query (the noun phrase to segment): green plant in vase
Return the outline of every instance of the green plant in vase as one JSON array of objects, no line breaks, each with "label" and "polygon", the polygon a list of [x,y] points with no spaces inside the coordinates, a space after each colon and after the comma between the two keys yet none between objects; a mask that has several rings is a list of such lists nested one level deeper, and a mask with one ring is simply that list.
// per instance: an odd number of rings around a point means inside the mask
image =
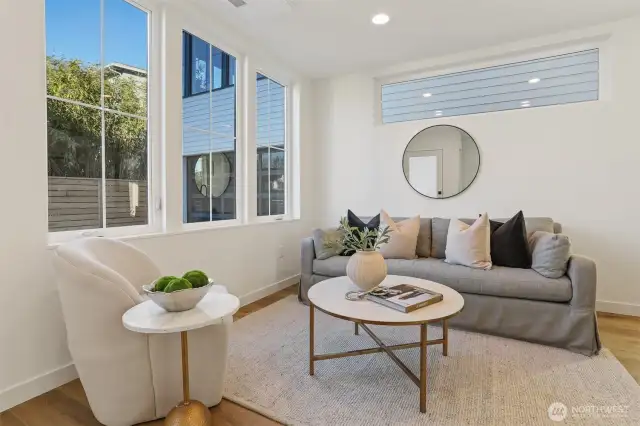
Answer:
[{"label": "green plant in vase", "polygon": [[383,227],[376,229],[365,228],[361,230],[356,227],[350,226],[346,217],[343,217],[340,222],[339,231],[343,233],[343,240],[334,240],[327,243],[329,248],[336,248],[340,248],[345,252],[354,252],[347,264],[346,273],[349,278],[361,291],[348,293],[346,297],[350,298],[350,293],[356,293],[358,298],[378,287],[386,277],[387,273],[387,267],[384,259],[378,250],[381,246],[389,241],[390,235],[390,231],[388,227]]}]

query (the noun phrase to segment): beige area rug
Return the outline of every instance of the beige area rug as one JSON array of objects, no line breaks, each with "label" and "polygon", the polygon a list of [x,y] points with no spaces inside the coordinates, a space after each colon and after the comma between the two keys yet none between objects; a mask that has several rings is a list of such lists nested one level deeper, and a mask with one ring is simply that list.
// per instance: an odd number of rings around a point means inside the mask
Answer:
[{"label": "beige area rug", "polygon": [[[428,348],[428,402],[426,415],[419,412],[419,388],[383,353],[316,362],[315,376],[308,376],[308,308],[291,296],[246,317],[232,325],[227,383],[224,397],[284,423],[295,425],[510,425],[580,424],[640,425],[640,387],[611,353],[604,348],[598,356],[590,358],[567,351],[519,341],[457,330],[450,330],[449,357],[442,357],[440,345]],[[372,347],[376,345],[364,331],[355,337],[352,323],[337,319],[316,311],[316,354]],[[417,327],[371,327],[386,344],[400,344],[419,340]],[[415,373],[419,371],[419,348],[395,352]],[[567,407],[564,420],[557,422],[551,420],[547,410],[554,401]],[[441,328],[429,327],[429,339],[440,338]],[[563,418],[562,405],[556,404],[555,419]]]}]

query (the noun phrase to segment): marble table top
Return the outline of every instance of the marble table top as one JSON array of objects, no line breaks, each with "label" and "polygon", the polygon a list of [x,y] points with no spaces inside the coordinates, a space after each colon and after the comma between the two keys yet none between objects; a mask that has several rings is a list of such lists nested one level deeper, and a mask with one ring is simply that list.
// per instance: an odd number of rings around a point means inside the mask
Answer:
[{"label": "marble table top", "polygon": [[216,292],[209,292],[195,308],[182,312],[168,312],[150,300],[141,303],[128,310],[122,317],[123,325],[129,330],[142,333],[173,333],[199,329],[210,325],[222,323],[222,319],[237,312],[241,304],[237,297],[229,294]]},{"label": "marble table top", "polygon": [[352,301],[345,299],[345,294],[350,291],[359,291],[358,287],[346,276],[334,278],[319,282],[311,287],[308,293],[309,300],[320,309],[345,319],[367,323],[383,323],[393,325],[403,325],[427,323],[449,318],[460,312],[464,306],[464,299],[458,292],[451,288],[435,282],[412,277],[388,275],[381,285],[390,287],[401,284],[408,284],[441,293],[443,297],[442,301],[426,307],[421,308],[409,313],[400,312],[368,300]]}]

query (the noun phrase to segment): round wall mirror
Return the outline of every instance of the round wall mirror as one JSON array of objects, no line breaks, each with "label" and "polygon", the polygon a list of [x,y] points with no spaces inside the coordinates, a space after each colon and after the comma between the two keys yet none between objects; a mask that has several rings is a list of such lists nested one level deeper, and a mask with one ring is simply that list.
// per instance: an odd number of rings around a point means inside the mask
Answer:
[{"label": "round wall mirror", "polygon": [[423,195],[432,198],[449,198],[459,194],[468,188],[475,179],[478,173],[480,164],[480,155],[478,147],[473,138],[465,131],[457,127],[449,125],[436,125],[423,130],[413,137],[406,147],[403,157],[403,169],[405,177],[414,190]]},{"label": "round wall mirror", "polygon": [[194,167],[194,180],[199,192],[204,196],[208,197],[210,193],[212,197],[216,198],[224,194],[230,183],[231,173],[231,166],[229,161],[224,153],[213,153],[211,154],[203,154],[198,159]]}]

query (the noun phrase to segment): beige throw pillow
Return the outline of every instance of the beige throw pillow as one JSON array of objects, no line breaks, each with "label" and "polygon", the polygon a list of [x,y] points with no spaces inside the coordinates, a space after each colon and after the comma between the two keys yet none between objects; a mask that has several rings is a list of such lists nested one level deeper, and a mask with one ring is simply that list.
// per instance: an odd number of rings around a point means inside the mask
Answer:
[{"label": "beige throw pillow", "polygon": [[445,262],[452,264],[464,265],[469,267],[488,270],[492,267],[490,252],[490,227],[488,215],[485,213],[480,216],[472,225],[468,225],[457,219],[452,219],[449,224],[445,254],[446,257]]},{"label": "beige throw pillow", "polygon": [[420,217],[416,216],[396,223],[383,209],[381,212],[381,220],[385,225],[389,227],[390,232],[389,237],[389,242],[381,246],[380,252],[385,259],[415,259],[418,236],[420,228]]}]

